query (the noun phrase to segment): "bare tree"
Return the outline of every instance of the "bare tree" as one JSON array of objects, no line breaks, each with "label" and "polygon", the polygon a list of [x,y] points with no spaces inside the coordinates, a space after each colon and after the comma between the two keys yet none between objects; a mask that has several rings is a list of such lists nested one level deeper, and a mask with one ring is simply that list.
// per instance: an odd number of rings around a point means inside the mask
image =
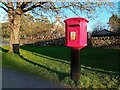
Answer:
[{"label": "bare tree", "polygon": [[110,29],[111,31],[116,33],[116,34],[120,35],[120,17],[118,17],[118,16],[113,14],[109,19],[109,23],[108,24],[110,25]]},{"label": "bare tree", "polygon": [[93,27],[92,35],[97,35],[98,32],[105,29],[105,27],[104,23],[100,22],[102,21],[97,21],[97,23],[96,21],[92,27]]},{"label": "bare tree", "polygon": [[[24,13],[28,12],[37,13],[35,14],[43,12],[44,13],[48,14],[48,16],[52,16],[56,13],[64,14],[65,10],[64,9],[64,12],[62,8],[66,8],[70,9],[73,13],[79,16],[77,12],[75,11],[78,10],[81,12],[83,12],[90,17],[91,17],[92,14],[95,18],[95,14],[94,16],[93,14],[98,8],[103,7],[103,6],[107,8],[107,6],[112,6],[112,4],[110,3],[104,3],[100,2],[102,3],[94,2],[96,3],[88,2],[55,2],[57,3],[53,2],[35,2],[35,0],[30,0],[32,1],[27,2],[24,0],[18,0],[18,2],[14,2],[14,0],[3,0],[5,1],[0,1],[1,5],[0,8],[4,9],[8,14],[9,21],[10,25],[9,25],[11,29],[10,40],[10,51],[15,53],[20,54],[19,51],[19,40],[20,42],[19,34],[21,23],[21,17]],[[65,14],[64,16],[66,16]]]}]

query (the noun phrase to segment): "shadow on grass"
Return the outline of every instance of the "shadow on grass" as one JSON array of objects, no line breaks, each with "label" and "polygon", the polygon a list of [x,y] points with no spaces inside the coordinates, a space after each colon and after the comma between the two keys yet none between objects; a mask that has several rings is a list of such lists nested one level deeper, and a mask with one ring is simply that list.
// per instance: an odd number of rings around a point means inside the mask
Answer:
[{"label": "shadow on grass", "polygon": [[113,72],[107,71],[103,70],[105,71],[93,69],[86,67],[81,67],[84,69],[96,72],[97,73],[103,73],[109,75],[114,74],[115,75],[119,75],[120,73],[118,72]]},{"label": "shadow on grass", "polygon": [[70,74],[61,72],[54,70],[53,70],[47,67],[37,63],[27,59],[20,55],[21,58],[27,62],[29,62],[31,64],[36,65],[41,68],[43,68],[54,73],[58,74],[59,76],[59,80],[63,80],[66,76],[70,76],[68,75]]},{"label": "shadow on grass", "polygon": [[[108,50],[110,49],[96,48],[86,47],[86,48],[81,50],[80,55],[81,53],[81,64],[87,67],[95,68],[96,70],[98,69],[98,73],[99,72],[104,73],[106,73],[106,71],[117,72],[115,73],[120,73],[120,68],[119,70],[120,66],[119,68],[120,64],[119,66],[120,61],[119,56],[120,50],[112,50],[114,49]],[[48,56],[54,58],[61,59],[62,59],[62,61],[60,60],[57,61],[62,62],[64,62],[62,63],[66,62],[66,61],[70,63],[70,48],[69,48],[62,46],[39,46],[27,45],[23,45],[25,46],[21,46],[21,48],[29,51],[37,53],[38,57],[40,53],[41,54],[44,56]],[[103,71],[100,71],[99,69],[102,69]],[[85,68],[86,69],[90,70],[91,69]],[[91,71],[93,71],[92,68]],[[52,59],[54,60],[56,59]],[[105,72],[104,71],[105,70]]]},{"label": "shadow on grass", "polygon": [[64,46],[38,46],[28,45],[24,45],[19,47],[22,49],[23,49],[36,53],[40,54],[54,58],[61,59],[66,61],[70,61],[70,53],[71,53],[69,48],[68,48]]},{"label": "shadow on grass", "polygon": [[57,58],[53,59],[49,57],[46,57],[46,56],[34,53],[33,52],[34,55],[44,58],[55,61],[62,62],[60,63],[70,64],[70,63],[64,60],[59,59]]},{"label": "shadow on grass", "polygon": [[[109,75],[110,71],[112,73],[120,74],[120,57],[119,59],[120,54],[120,50],[116,49],[112,49],[98,48],[87,48],[89,47],[86,48],[81,50],[81,56],[82,60],[81,63],[85,66],[90,67],[96,69],[98,69],[98,72],[100,68],[101,69],[100,72],[103,73],[107,73],[107,71]],[[83,68],[87,69],[86,67]],[[89,71],[89,68],[88,69]]]},{"label": "shadow on grass", "polygon": [[2,50],[2,52],[6,53],[10,50],[5,49],[0,46],[0,50]]}]

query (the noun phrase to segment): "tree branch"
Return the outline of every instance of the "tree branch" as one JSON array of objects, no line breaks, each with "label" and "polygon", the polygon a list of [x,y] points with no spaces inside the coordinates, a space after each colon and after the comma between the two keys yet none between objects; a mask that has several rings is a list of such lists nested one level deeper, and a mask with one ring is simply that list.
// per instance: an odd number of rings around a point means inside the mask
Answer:
[{"label": "tree branch", "polygon": [[22,10],[27,6],[31,4],[33,2],[23,2],[21,6],[20,7]]},{"label": "tree branch", "polygon": [[12,4],[11,0],[9,0],[8,4],[7,5],[8,8],[14,9],[13,2]]},{"label": "tree branch", "polygon": [[1,3],[7,7],[7,3],[1,1]]},{"label": "tree branch", "polygon": [[1,6],[0,7],[0,8],[4,9],[7,13],[9,11],[5,8]]},{"label": "tree branch", "polygon": [[21,2],[17,2],[17,8],[20,8],[23,2],[19,1]]},{"label": "tree branch", "polygon": [[42,4],[43,6],[44,3],[48,3],[46,2],[38,2],[36,3],[32,6],[23,10],[24,13],[28,11],[32,10],[37,7],[39,7],[43,8]]},{"label": "tree branch", "polygon": [[63,3],[62,2],[63,6],[61,6],[55,7],[51,2],[50,4],[52,5],[51,9],[58,9],[56,10],[64,8],[68,8],[74,5],[71,4],[65,5],[67,4]]}]

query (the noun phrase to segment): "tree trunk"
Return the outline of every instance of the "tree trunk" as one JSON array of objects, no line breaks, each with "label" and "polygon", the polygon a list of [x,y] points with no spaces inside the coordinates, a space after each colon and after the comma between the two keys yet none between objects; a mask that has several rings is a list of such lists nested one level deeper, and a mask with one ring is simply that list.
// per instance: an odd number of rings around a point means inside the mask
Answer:
[{"label": "tree trunk", "polygon": [[21,16],[23,13],[23,12],[18,4],[16,9],[14,9],[14,6],[12,2],[8,2],[7,6],[8,8],[8,14],[11,31],[10,40],[10,47],[9,51],[13,52],[17,54],[20,54],[19,49],[19,43],[20,39],[19,38],[19,34],[21,22]]},{"label": "tree trunk", "polygon": [[13,52],[13,45],[12,45],[14,41],[14,37],[13,34],[14,36],[13,31],[12,29],[10,35],[9,46],[10,44],[9,52]]},{"label": "tree trunk", "polygon": [[19,35],[20,27],[21,23],[20,25],[21,21],[21,15],[18,14],[14,15],[14,17],[13,26],[11,27],[12,31],[11,29],[10,42],[10,51],[15,53],[19,55],[20,54],[19,49],[19,42],[20,40]]}]

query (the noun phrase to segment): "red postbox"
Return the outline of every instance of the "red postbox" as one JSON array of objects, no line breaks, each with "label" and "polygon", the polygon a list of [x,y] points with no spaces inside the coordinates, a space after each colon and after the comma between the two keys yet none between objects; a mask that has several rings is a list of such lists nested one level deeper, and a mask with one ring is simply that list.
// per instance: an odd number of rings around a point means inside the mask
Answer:
[{"label": "red postbox", "polygon": [[65,21],[66,35],[66,46],[73,48],[71,50],[71,80],[72,78],[75,82],[79,80],[80,78],[80,65],[81,67],[80,63],[81,65],[80,60],[80,49],[86,46],[87,46],[87,26],[88,20],[87,20],[84,18],[77,17],[75,18],[70,18],[65,20],[64,23]]},{"label": "red postbox", "polygon": [[65,21],[66,35],[66,46],[78,49],[80,49],[86,46],[87,46],[87,26],[88,20],[84,19],[86,18],[74,17],[76,18],[70,18],[65,20],[64,23]]}]

